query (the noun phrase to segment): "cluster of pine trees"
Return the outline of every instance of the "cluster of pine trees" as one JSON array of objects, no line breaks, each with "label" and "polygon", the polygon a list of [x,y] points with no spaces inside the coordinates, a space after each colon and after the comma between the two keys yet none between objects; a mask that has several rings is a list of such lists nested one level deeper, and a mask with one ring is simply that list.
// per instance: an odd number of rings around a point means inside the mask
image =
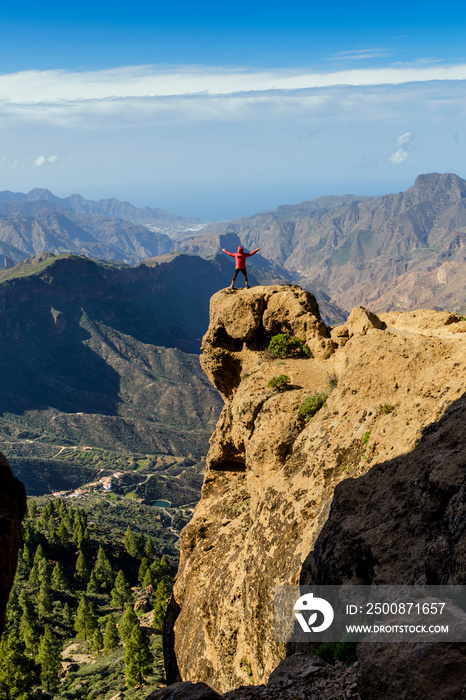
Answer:
[{"label": "cluster of pine trees", "polygon": [[128,526],[122,547],[114,547],[99,539],[83,509],[70,507],[61,499],[50,500],[41,508],[34,499],[29,502],[28,514],[23,524],[23,545],[19,555],[17,574],[8,605],[4,632],[0,645],[0,696],[6,700],[32,700],[44,691],[55,696],[60,690],[62,665],[61,652],[65,640],[79,639],[93,652],[106,654],[124,644],[126,681],[129,686],[140,686],[152,669],[153,659],[146,634],[141,628],[134,606],[136,593],[143,587],[154,609],[154,626],[160,626],[173,584],[174,569],[163,555],[158,557],[150,536],[136,535]]}]

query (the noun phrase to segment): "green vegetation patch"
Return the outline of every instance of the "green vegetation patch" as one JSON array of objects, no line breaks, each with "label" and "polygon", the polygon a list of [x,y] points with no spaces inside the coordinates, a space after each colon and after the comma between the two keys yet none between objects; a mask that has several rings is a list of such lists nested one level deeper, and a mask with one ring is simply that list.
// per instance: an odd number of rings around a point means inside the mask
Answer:
[{"label": "green vegetation patch", "polygon": [[324,643],[313,649],[312,654],[318,656],[328,663],[333,665],[338,660],[346,666],[354,664],[357,660],[356,649],[356,643],[347,641],[345,637],[337,643]]},{"label": "green vegetation patch", "polygon": [[315,392],[306,398],[303,402],[300,408],[300,415],[304,418],[306,422],[310,420],[326,403],[328,396],[325,392]]},{"label": "green vegetation patch", "polygon": [[[123,691],[126,697],[141,700],[164,680],[160,631],[176,568],[156,547],[151,536],[128,527],[117,543],[113,543],[108,529],[97,527],[83,509],[69,504],[68,499],[29,499],[28,514],[22,525],[22,547],[19,553],[17,573],[7,608],[4,634],[0,642],[0,697],[12,700],[34,700],[46,696],[61,700],[67,698],[82,700],[109,698]],[[64,648],[69,669],[61,676],[61,653]]]},{"label": "green vegetation patch", "polygon": [[267,387],[269,388],[276,389],[279,391],[284,391],[289,387],[290,383],[290,378],[284,374],[279,375],[274,377],[268,382]]},{"label": "green vegetation patch", "polygon": [[371,434],[371,431],[369,430],[364,433],[362,440],[363,444],[367,445],[369,442]]},{"label": "green vegetation patch", "polygon": [[291,357],[293,358],[302,357],[313,358],[313,352],[304,341],[287,333],[281,333],[272,337],[269,344],[269,351],[274,357],[283,358]]}]

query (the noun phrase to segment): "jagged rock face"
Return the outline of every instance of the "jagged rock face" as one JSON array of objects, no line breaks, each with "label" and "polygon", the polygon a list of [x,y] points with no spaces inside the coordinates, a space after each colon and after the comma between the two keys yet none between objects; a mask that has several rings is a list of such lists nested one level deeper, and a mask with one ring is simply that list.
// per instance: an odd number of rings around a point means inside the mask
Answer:
[{"label": "jagged rock face", "polygon": [[26,497],[23,484],[13,476],[9,465],[4,455],[0,453],[0,585],[0,635],[2,631],[6,606],[15,575],[17,563],[17,557],[21,536],[21,522],[25,512]]},{"label": "jagged rock face", "polygon": [[[299,583],[303,566],[328,517],[335,487],[342,481],[359,484],[358,478],[390,460],[412,453],[414,457],[423,430],[438,421],[466,390],[466,323],[448,314],[424,312],[422,318],[405,319],[396,314],[378,318],[359,308],[351,316],[344,336],[330,340],[311,296],[296,287],[260,287],[238,292],[225,290],[212,297],[210,327],[203,341],[202,366],[224,397],[225,405],[211,442],[202,497],[192,520],[182,533],[180,567],[171,608],[173,615],[173,641],[165,653],[171,682],[176,680],[176,664],[182,680],[204,681],[221,693],[241,685],[263,683],[286,653],[285,647],[273,640],[273,585]],[[271,359],[264,350],[272,333],[290,332],[305,340],[315,352],[315,359]],[[315,391],[331,393],[325,405],[307,423],[299,411],[304,399]],[[282,393],[267,386],[271,378],[281,373],[290,377],[289,388]],[[352,513],[355,528],[358,522],[357,504]]]}]

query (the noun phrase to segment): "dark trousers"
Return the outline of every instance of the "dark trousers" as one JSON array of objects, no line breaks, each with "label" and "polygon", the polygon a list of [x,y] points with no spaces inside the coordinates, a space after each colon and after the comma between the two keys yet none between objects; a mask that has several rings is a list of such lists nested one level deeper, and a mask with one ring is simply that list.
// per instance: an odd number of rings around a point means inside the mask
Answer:
[{"label": "dark trousers", "polygon": [[234,283],[239,272],[241,272],[243,275],[245,279],[246,284],[248,284],[248,280],[247,276],[246,269],[242,268],[236,268],[234,274],[232,281],[232,283]]}]

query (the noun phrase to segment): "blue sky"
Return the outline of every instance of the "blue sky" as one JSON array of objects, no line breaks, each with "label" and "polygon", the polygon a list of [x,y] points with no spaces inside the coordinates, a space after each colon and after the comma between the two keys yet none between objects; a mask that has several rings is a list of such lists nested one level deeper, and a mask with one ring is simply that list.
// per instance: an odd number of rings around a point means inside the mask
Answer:
[{"label": "blue sky", "polygon": [[112,196],[204,219],[231,218],[327,194],[379,194],[408,188],[420,172],[454,172],[466,178],[466,11],[464,3],[348,3],[206,2],[136,3],[83,2],[72,6],[53,2],[29,3],[0,9],[0,188],[26,192],[34,187],[47,187],[62,197],[76,191],[91,199]]}]

